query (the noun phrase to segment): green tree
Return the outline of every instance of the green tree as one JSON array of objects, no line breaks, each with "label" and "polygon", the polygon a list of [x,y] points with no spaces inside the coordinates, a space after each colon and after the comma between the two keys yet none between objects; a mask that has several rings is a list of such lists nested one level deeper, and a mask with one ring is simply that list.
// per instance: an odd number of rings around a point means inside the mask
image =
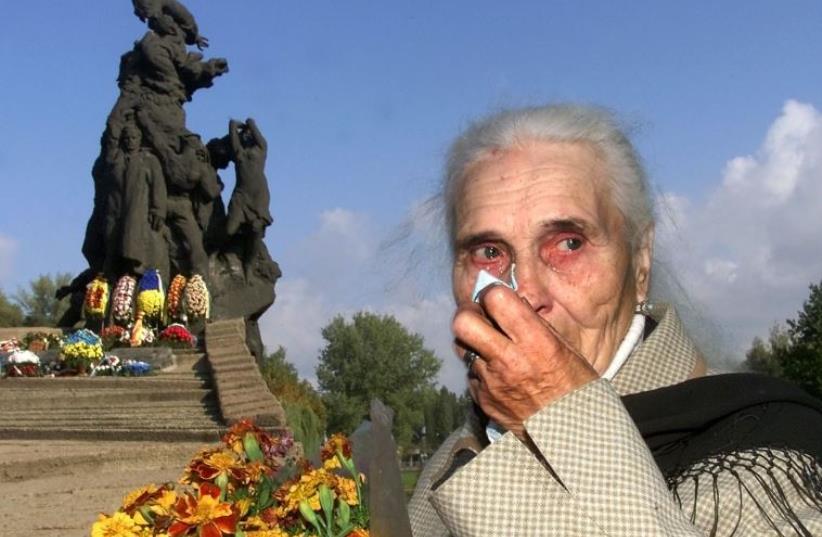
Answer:
[{"label": "green tree", "polygon": [[458,396],[445,387],[441,387],[438,391],[433,391],[428,399],[425,411],[425,443],[424,447],[426,451],[434,452],[454,430],[463,424],[470,399],[463,396]]},{"label": "green tree", "polygon": [[300,378],[293,364],[287,361],[285,348],[281,346],[274,352],[266,355],[261,365],[261,373],[270,390],[278,399],[282,405],[286,414],[287,422],[294,434],[295,439],[303,444],[304,453],[309,456],[319,451],[325,433],[326,413],[324,405],[319,395],[309,382]]},{"label": "green tree", "polygon": [[21,326],[23,321],[23,313],[20,307],[16,304],[10,301],[2,290],[0,290],[0,327],[10,327]]},{"label": "green tree", "polygon": [[767,343],[758,337],[754,338],[751,349],[746,354],[746,366],[749,370],[773,376],[779,377],[783,377],[782,363],[792,346],[791,337],[787,330],[778,324],[775,324],[771,329]]},{"label": "green tree", "polygon": [[822,398],[822,284],[810,284],[810,294],[795,320],[791,319],[787,320],[788,329],[776,326],[772,329],[767,345],[758,338],[754,339],[752,347],[747,354],[746,365],[752,370],[784,378],[795,383],[813,395]]},{"label": "green tree", "polygon": [[790,352],[781,362],[784,377],[794,381],[810,393],[822,398],[822,283],[809,285],[810,293],[808,298],[803,304],[803,308],[798,313],[796,320],[787,320],[792,345]]},{"label": "green tree", "polygon": [[810,292],[809,298],[804,302],[802,310],[798,312],[798,316],[796,320],[788,320],[789,332],[794,342],[816,352],[822,352],[822,282],[819,284],[812,284],[809,286]]},{"label": "green tree", "polygon": [[410,333],[393,317],[361,312],[354,315],[350,323],[339,315],[321,331],[327,343],[321,352],[317,369],[318,382],[328,413],[329,432],[351,433],[367,414],[372,398],[378,398],[394,410],[394,436],[401,447],[411,446],[414,436],[423,426],[425,403],[441,364],[432,351],[424,348],[423,338],[417,334]]},{"label": "green tree", "polygon": [[29,283],[28,289],[19,289],[13,298],[22,309],[24,317],[23,322],[24,326],[55,326],[58,321],[69,306],[69,299],[58,300],[55,296],[56,290],[72,281],[71,273],[57,273],[53,278],[50,274],[40,275]]}]

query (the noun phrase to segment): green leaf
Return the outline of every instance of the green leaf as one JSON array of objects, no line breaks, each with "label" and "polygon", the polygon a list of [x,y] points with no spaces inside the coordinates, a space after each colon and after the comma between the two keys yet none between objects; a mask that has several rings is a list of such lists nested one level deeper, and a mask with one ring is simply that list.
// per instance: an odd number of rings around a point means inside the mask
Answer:
[{"label": "green leaf", "polygon": [[263,509],[267,508],[271,501],[271,490],[272,492],[271,484],[266,480],[264,480],[257,499],[256,504],[258,511],[262,511]]},{"label": "green leaf", "polygon": [[316,530],[321,536],[323,532],[321,526],[320,527],[321,521],[317,517],[315,512],[311,508],[309,504],[306,500],[302,500],[299,505],[299,510],[304,519],[310,523]]},{"label": "green leaf", "polygon": [[339,521],[343,526],[349,523],[351,514],[350,508],[348,504],[344,501],[340,500],[338,503],[337,512],[337,517]]},{"label": "green leaf", "polygon": [[319,487],[319,496],[320,504],[326,517],[327,526],[330,530],[332,527],[333,520],[332,516],[333,512],[334,498],[329,487],[323,483]]},{"label": "green leaf", "polygon": [[153,525],[154,519],[154,514],[151,512],[149,507],[144,505],[139,508],[140,513],[147,522],[151,525]]},{"label": "green leaf", "polygon": [[244,437],[243,442],[244,449],[250,461],[254,462],[263,460],[265,458],[253,433],[247,432]]},{"label": "green leaf", "polygon": [[224,499],[226,493],[229,480],[227,474],[223,473],[220,473],[215,480],[215,484],[220,488],[221,492],[221,499]]}]

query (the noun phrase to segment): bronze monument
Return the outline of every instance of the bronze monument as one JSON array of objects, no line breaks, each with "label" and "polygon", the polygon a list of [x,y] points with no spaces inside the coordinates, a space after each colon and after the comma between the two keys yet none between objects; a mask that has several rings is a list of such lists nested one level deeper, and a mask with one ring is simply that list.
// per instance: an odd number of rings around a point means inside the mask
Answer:
[{"label": "bronze monument", "polygon": [[[192,45],[203,51],[209,41],[200,34],[195,18],[178,0],[132,0],[135,14],[149,29],[120,60],[117,82],[121,93],[110,113],[101,140],[101,151],[93,166],[94,207],[87,226],[82,251],[90,267],[59,293],[72,295],[73,307],[60,324],[69,327],[81,319],[80,307],[86,283],[102,273],[111,286],[125,274],[138,278],[148,270],[155,269],[166,283],[179,273],[186,277],[203,276],[211,296],[211,318],[218,319],[242,317],[246,320],[248,346],[259,359],[263,351],[257,321],[275,299],[275,283],[281,274],[263,242],[266,228],[273,222],[268,208],[270,196],[264,168],[267,151],[266,141],[254,120],[230,121],[227,134],[204,143],[199,135],[187,130],[184,106],[197,90],[210,87],[216,79],[228,72],[228,62],[222,58],[204,59],[202,52],[188,50]],[[234,163],[236,183],[226,211],[221,194],[224,186],[217,172]]]}]

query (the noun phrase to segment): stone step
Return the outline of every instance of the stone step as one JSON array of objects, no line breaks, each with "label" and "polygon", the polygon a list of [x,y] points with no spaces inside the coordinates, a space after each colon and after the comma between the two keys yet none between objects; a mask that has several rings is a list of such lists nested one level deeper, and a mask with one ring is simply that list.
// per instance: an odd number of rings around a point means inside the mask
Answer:
[{"label": "stone step", "polygon": [[35,428],[68,427],[116,427],[135,428],[158,427],[189,428],[193,426],[205,426],[218,425],[222,423],[220,419],[201,410],[195,413],[191,412],[177,414],[171,417],[166,414],[155,412],[142,413],[138,412],[102,415],[96,413],[53,416],[45,413],[39,416],[28,414],[20,416],[15,413],[7,412],[0,416],[0,427],[6,427],[25,426]]},{"label": "stone step", "polygon": [[245,329],[234,326],[230,326],[212,327],[210,326],[206,328],[206,339],[225,337],[238,337],[245,338]]},{"label": "stone step", "polygon": [[250,363],[232,363],[234,364],[220,365],[214,367],[215,378],[219,379],[223,376],[232,376],[237,374],[250,375],[256,375],[262,378],[257,367]]},{"label": "stone step", "polygon": [[173,349],[173,355],[179,358],[185,356],[205,356],[205,350],[201,348],[194,348],[183,348]]},{"label": "stone step", "polygon": [[0,439],[45,439],[81,440],[146,441],[189,442],[198,442],[213,443],[219,441],[223,429],[218,427],[196,428],[163,428],[159,427],[149,428],[109,428],[105,429],[93,428],[75,428],[71,427],[57,428],[38,428],[23,426],[19,427],[0,427]]},{"label": "stone step", "polygon": [[141,377],[110,377],[106,376],[94,377],[25,378],[7,378],[0,380],[0,399],[2,394],[16,390],[29,391],[33,390],[64,391],[97,389],[98,390],[147,389],[166,389],[188,388],[201,385],[203,381],[193,376],[187,378],[169,377],[165,375],[153,375]]},{"label": "stone step", "polygon": [[252,355],[244,351],[239,351],[237,352],[212,353],[208,355],[208,363],[213,365],[228,362],[248,361],[253,362],[254,358]]},{"label": "stone step", "polygon": [[8,421],[8,419],[40,419],[44,420],[67,419],[88,419],[129,416],[143,416],[148,415],[166,417],[170,419],[187,418],[192,416],[215,415],[219,410],[219,405],[213,400],[202,403],[189,403],[182,405],[169,405],[159,406],[155,404],[150,406],[107,406],[58,408],[33,408],[29,407],[17,409],[5,408],[0,415],[0,420]]},{"label": "stone step", "polygon": [[235,404],[261,400],[266,401],[277,399],[267,389],[260,387],[250,387],[239,390],[221,390],[220,386],[218,383],[217,392],[221,406],[229,404]]},{"label": "stone step", "polygon": [[236,375],[238,376],[222,379],[217,386],[218,391],[224,394],[235,391],[243,391],[251,389],[257,389],[260,381],[259,376],[247,375]]},{"label": "stone step", "polygon": [[208,363],[205,352],[193,354],[175,355],[174,364],[173,366],[162,369],[164,371],[175,369],[194,368]]},{"label": "stone step", "polygon": [[284,425],[285,418],[283,409],[276,400],[268,400],[261,398],[239,402],[233,402],[222,405],[222,415],[225,420],[230,421],[245,417],[249,417],[262,414],[270,414],[278,416],[278,420],[281,419],[280,425]]},{"label": "stone step", "polygon": [[227,354],[249,354],[249,351],[244,342],[230,342],[221,344],[214,343],[210,344],[207,355],[211,357],[218,356],[223,356]]},{"label": "stone step", "polygon": [[203,402],[214,396],[211,390],[197,389],[176,389],[168,391],[125,390],[118,392],[111,390],[62,392],[56,391],[21,391],[17,392],[20,396],[16,398],[6,397],[14,394],[4,394],[0,400],[0,408],[4,409],[38,408],[53,408],[70,405],[75,406],[96,407],[106,405],[150,405],[158,402],[169,401],[179,402],[184,401]]}]

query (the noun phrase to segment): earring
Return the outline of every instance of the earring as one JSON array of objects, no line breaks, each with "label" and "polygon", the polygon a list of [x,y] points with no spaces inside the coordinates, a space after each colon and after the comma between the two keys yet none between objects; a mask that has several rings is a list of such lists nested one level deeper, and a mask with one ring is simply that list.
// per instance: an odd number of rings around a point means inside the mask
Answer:
[{"label": "earring", "polygon": [[646,316],[650,315],[653,309],[653,305],[647,300],[643,300],[636,305],[635,312],[637,314],[647,315]]}]

